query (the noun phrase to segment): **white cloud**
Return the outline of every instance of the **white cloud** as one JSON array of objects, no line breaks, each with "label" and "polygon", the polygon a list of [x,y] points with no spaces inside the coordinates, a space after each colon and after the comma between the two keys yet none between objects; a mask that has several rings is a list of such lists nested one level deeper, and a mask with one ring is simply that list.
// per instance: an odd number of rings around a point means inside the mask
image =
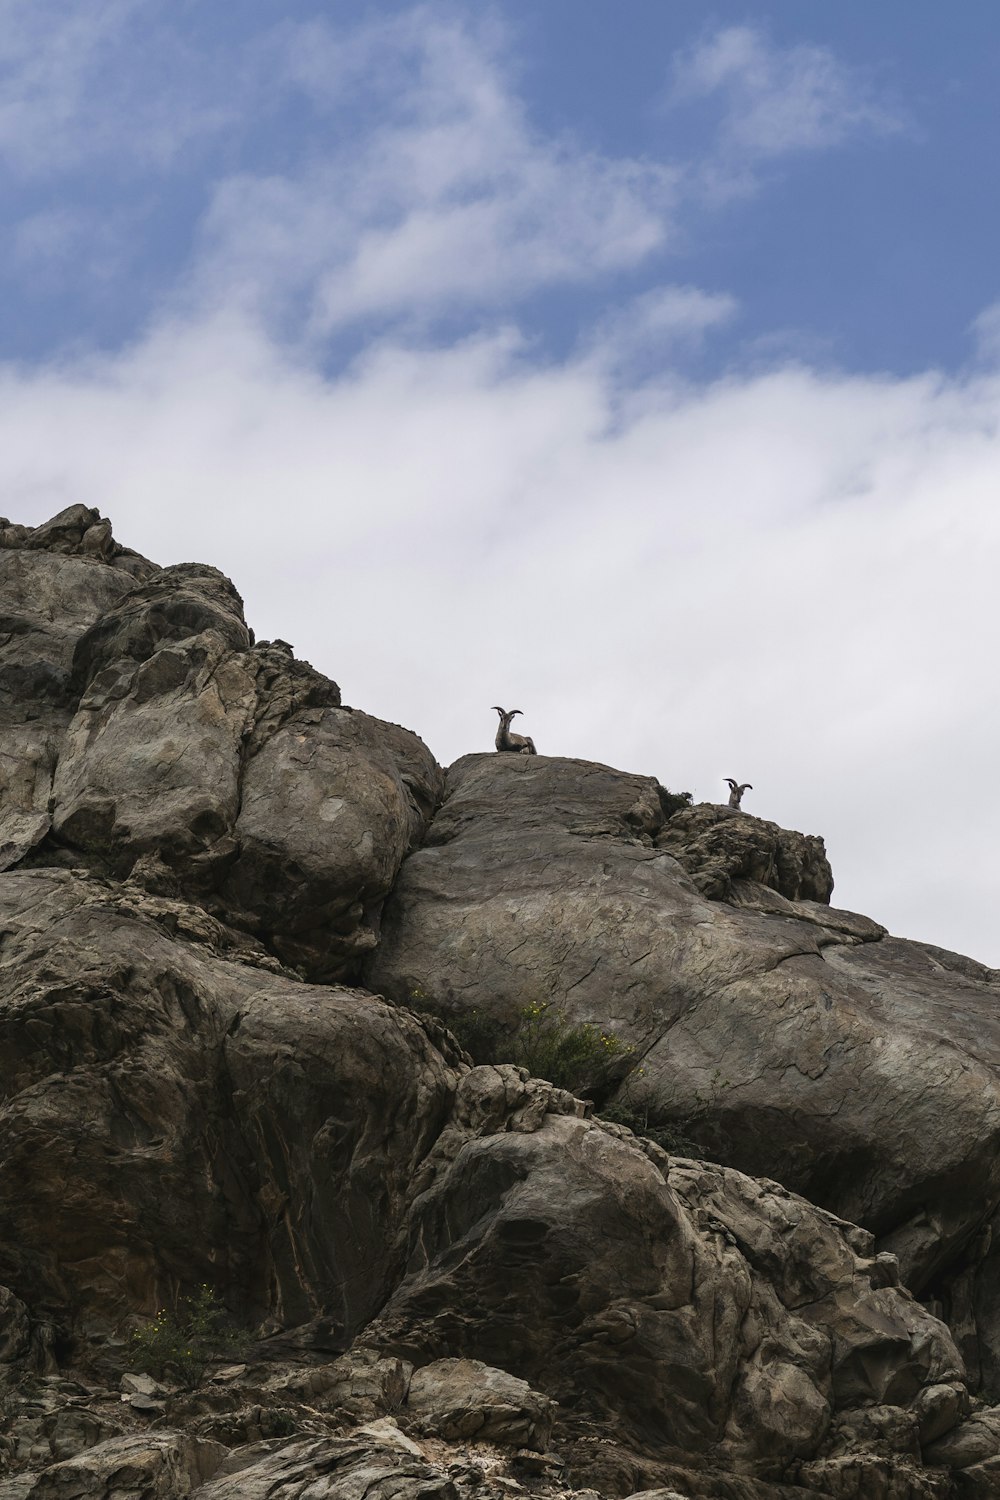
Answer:
[{"label": "white cloud", "polygon": [[331,110],[360,87],[377,120],[365,135],[329,133],[321,158],[307,157],[282,175],[242,174],[220,184],[203,230],[201,292],[214,306],[222,299],[265,308],[304,299],[313,333],[322,333],[359,319],[430,316],[509,303],[554,283],[579,281],[635,265],[666,243],[676,196],[677,170],[652,161],[608,158],[536,132],[509,84],[492,30],[455,19],[445,24],[420,11],[345,34],[312,24],[305,35],[293,29],[284,36],[285,76]]},{"label": "white cloud", "polygon": [[681,351],[702,345],[706,335],[731,321],[739,310],[736,299],[728,293],[710,293],[693,286],[668,285],[655,288],[636,297],[599,320],[583,343],[601,363],[620,368],[626,366],[641,370],[667,367]]},{"label": "white cloud", "polygon": [[781,47],[771,44],[759,29],[749,26],[733,26],[714,32],[676,61],[670,96],[675,103],[717,95],[725,105],[720,137],[724,149],[754,158],[772,157],[789,152],[832,147],[858,133],[893,133],[905,128],[904,116],[887,102],[876,97],[866,77],[839,61],[826,47],[803,44]]},{"label": "white cloud", "polygon": [[970,329],[973,339],[976,356],[981,362],[995,367],[1000,366],[1000,300],[984,308],[971,323]]},{"label": "white cloud", "polygon": [[206,54],[186,41],[159,0],[92,0],[84,6],[67,5],[64,0],[0,0],[0,161],[22,178],[52,178],[88,163],[116,164],[119,169],[166,169],[192,140],[234,124],[239,116],[238,100],[243,88],[238,60]]},{"label": "white cloud", "polygon": [[1000,533],[994,483],[1000,462],[1000,380],[827,378],[804,369],[650,389],[623,421],[618,388],[591,357],[540,365],[510,332],[425,351],[384,343],[335,380],[284,354],[257,327],[235,316],[163,330],[128,353],[29,376],[9,369],[0,385],[0,476],[6,513],[35,522],[72,500],[98,504],[115,519],[119,536],[165,562],[200,556],[234,575],[259,634],[280,634],[341,682],[347,700],[420,730],[442,760],[490,744],[489,704],[514,696],[539,747],[658,774],[665,783],[713,800],[727,774],[754,782],[752,811],[827,836],[842,900],[904,932],[1000,962],[993,935],[993,851],[983,831],[1000,717],[992,691],[993,577]]}]

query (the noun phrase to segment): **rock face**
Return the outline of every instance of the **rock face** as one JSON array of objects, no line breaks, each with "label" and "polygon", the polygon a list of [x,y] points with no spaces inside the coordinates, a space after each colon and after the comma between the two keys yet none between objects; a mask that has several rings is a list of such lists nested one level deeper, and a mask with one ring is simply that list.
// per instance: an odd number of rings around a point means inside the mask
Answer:
[{"label": "rock face", "polygon": [[[100,1347],[130,1316],[171,1302],[175,1288],[210,1281],[246,1321],[307,1329],[306,1348],[336,1352],[358,1340],[383,1353],[348,1380],[334,1371],[314,1389],[349,1403],[367,1392],[376,1412],[393,1387],[394,1358],[411,1370],[409,1409],[417,1434],[545,1448],[556,1411],[566,1409],[583,1432],[609,1429],[684,1469],[700,1458],[740,1474],[829,1462],[824,1451],[851,1413],[895,1412],[900,1462],[918,1453],[921,1420],[938,1440],[968,1409],[961,1359],[946,1329],[898,1287],[892,1258],[876,1259],[870,1237],[785,1191],[724,1168],[674,1160],[620,1128],[590,1121],[578,1100],[509,1066],[471,1068],[442,1054],[416,1018],[363,992],[308,985],[273,971],[273,961],[183,904],[67,871],[34,870],[0,877],[4,956],[3,1104],[0,1120],[0,1277],[33,1323],[53,1329],[60,1348]],[[65,1493],[72,1472],[83,1493],[111,1493],[105,1427],[91,1423],[90,1444],[39,1481],[38,1495]],[[165,1495],[194,1450],[158,1439],[128,1455]],[[231,1417],[194,1438],[244,1437]],[[52,1426],[54,1459],[82,1427]],[[26,1336],[18,1310],[11,1350],[23,1349]],[[286,1410],[294,1380],[269,1402]]]},{"label": "rock face", "polygon": [[16,527],[0,517],[0,869],[19,862],[45,835],[49,827],[49,799],[58,750],[72,711],[70,680],[74,648],[79,637],[155,566],[113,544],[110,527],[96,512],[77,505],[40,528]]},{"label": "rock face", "polygon": [[[382,943],[369,970],[369,983],[400,1001],[422,994],[448,1013],[470,1009],[511,1019],[527,1004],[551,1004],[574,1021],[607,1026],[636,1049],[627,1092],[658,1118],[678,1120],[713,1154],[756,1174],[768,1175],[876,1234],[881,1247],[899,1256],[906,1285],[961,1315],[959,1331],[975,1376],[995,1390],[1000,1379],[1000,1307],[985,1225],[1000,1203],[1000,988],[993,973],[965,959],[888,937],[878,924],[809,899],[795,899],[748,877],[742,859],[727,876],[731,903],[709,903],[696,882],[750,845],[772,845],[770,826],[724,808],[682,810],[666,822],[655,782],[581,761],[480,755],[466,757],[450,769],[445,797],[422,847],[407,858],[385,914]],[[796,834],[781,840],[796,871],[791,889],[823,889],[825,861]],[[706,836],[721,828],[729,844],[706,864]]]},{"label": "rock face", "polygon": [[741,882],[751,882],[768,888],[793,901],[806,900],[828,905],[833,891],[833,876],[822,839],[789,831],[728,806],[705,804],[679,809],[657,834],[656,845],[673,855],[702,893],[713,899],[730,899]]},{"label": "rock face", "polygon": [[[209,566],[158,567],[120,548],[97,513],[78,507],[37,530],[0,523],[2,763],[0,909],[0,1500],[198,1496],[462,1500],[516,1495],[726,1500],[977,1500],[998,1493],[1000,1410],[974,1394],[1000,1362],[1000,1299],[989,1230],[1000,1200],[997,985],[973,962],[891,939],[873,921],[828,906],[832,880],[821,842],[724,808],[688,808],[649,778],[547,757],[466,756],[446,780],[416,736],[341,705],[339,689],[277,642],[255,644],[233,585]],[[475,1067],[440,1021],[407,1005],[513,1021],[527,1004],[615,1031],[634,1048],[617,1094],[645,1117],[678,1120],[729,1165],[678,1155],[592,1114],[591,1104],[504,1061]],[[180,1311],[196,1292],[245,1331],[238,1350],[187,1329]],[[160,1348],[152,1373],[133,1361]]]},{"label": "rock face", "polygon": [[[6,589],[6,657],[0,657],[0,714],[9,730],[0,767],[0,865],[8,868],[47,840],[43,863],[66,851],[101,874],[135,875],[153,888],[187,896],[227,921],[259,935],[278,956],[318,979],[349,976],[376,941],[381,905],[409,845],[418,839],[440,793],[440,769],[416,735],[342,707],[338,686],[296,659],[283,641],[255,645],[234,586],[214,568],[188,564],[162,569],[116,547],[108,523],[78,506],[44,527],[0,529],[0,586]],[[96,531],[102,550],[87,541]]]}]

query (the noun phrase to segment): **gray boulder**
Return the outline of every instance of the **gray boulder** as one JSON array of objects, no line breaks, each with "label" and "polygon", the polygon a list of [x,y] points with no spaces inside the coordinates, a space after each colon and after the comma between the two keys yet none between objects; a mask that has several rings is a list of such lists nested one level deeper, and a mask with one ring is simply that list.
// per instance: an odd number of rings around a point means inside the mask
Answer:
[{"label": "gray boulder", "polygon": [[720,809],[682,811],[667,822],[656,782],[580,761],[478,754],[456,762],[425,844],[407,858],[384,914],[382,941],[367,971],[369,984],[401,1001],[418,995],[445,1015],[476,1012],[515,1025],[526,1005],[549,1005],[570,1024],[591,1023],[632,1046],[635,1069],[619,1095],[640,1117],[679,1125],[709,1155],[783,1184],[876,1234],[880,1248],[898,1257],[905,1283],[954,1318],[975,1379],[1000,1380],[1000,1275],[983,1225],[1000,1205],[1000,989],[992,972],[969,960],[887,936],[877,924],[811,899],[794,899],[733,869],[730,902],[709,901],[680,861],[693,846],[678,834],[677,857],[665,851],[678,816],[689,827],[752,829],[756,820]]},{"label": "gray boulder", "polygon": [[140,1497],[144,1500],[173,1500],[193,1494],[217,1469],[226,1451],[219,1445],[174,1431],[145,1435],[119,1436],[100,1442],[75,1457],[45,1469],[24,1493],[26,1500],[121,1500],[126,1497]]},{"label": "gray boulder", "polygon": [[342,1349],[382,1304],[400,1275],[398,1243],[410,1180],[448,1108],[454,1077],[415,1019],[370,996],[302,984],[265,966],[237,962],[211,925],[192,942],[183,904],[153,898],[149,912],[141,893],[60,871],[38,870],[0,876],[0,921],[5,933],[0,1039],[0,1279],[30,1308],[48,1308],[77,1338],[113,1332],[127,1315],[170,1306],[175,1289],[208,1283],[224,1292],[234,1314],[256,1322],[272,1314],[288,1326],[323,1317]]},{"label": "gray boulder", "polygon": [[458,1493],[447,1472],[438,1465],[416,1457],[388,1441],[379,1441],[370,1434],[285,1445],[273,1454],[259,1456],[256,1462],[222,1474],[196,1491],[197,1500],[271,1500],[279,1494],[283,1500],[404,1500],[458,1500]]},{"label": "gray boulder", "polygon": [[416,735],[341,706],[339,687],[276,641],[254,645],[236,589],[217,569],[190,563],[162,569],[121,549],[98,514],[77,506],[41,528],[0,527],[0,589],[8,613],[0,617],[0,723],[6,731],[0,765],[0,868],[10,868],[29,855],[36,863],[87,862],[97,873],[133,877],[162,894],[182,894],[232,924],[259,935],[278,957],[320,980],[350,976],[378,940],[381,906],[406,851],[419,840],[441,792],[441,772]]},{"label": "gray boulder", "polygon": [[833,889],[833,876],[822,839],[785,830],[777,825],[724,805],[702,804],[677,810],[656,836],[656,845],[674,856],[704,894],[716,900],[732,897],[735,882],[750,881],[773,890],[794,901],[807,900],[828,905]]},{"label": "gray boulder", "polygon": [[474,1359],[448,1358],[434,1361],[412,1373],[407,1402],[408,1411],[418,1418],[421,1431],[450,1439],[473,1439],[544,1450],[550,1438],[556,1409],[554,1402],[516,1377]]},{"label": "gray boulder", "polygon": [[[115,553],[109,525],[85,507],[74,507],[42,528],[14,527],[0,517],[0,870],[11,867],[37,847],[49,830],[52,781],[61,742],[72,713],[71,671],[76,640],[135,584],[133,570],[118,565],[128,559],[140,573],[154,567],[132,554]],[[106,531],[107,545],[94,551],[84,550],[83,540],[98,522]]]}]

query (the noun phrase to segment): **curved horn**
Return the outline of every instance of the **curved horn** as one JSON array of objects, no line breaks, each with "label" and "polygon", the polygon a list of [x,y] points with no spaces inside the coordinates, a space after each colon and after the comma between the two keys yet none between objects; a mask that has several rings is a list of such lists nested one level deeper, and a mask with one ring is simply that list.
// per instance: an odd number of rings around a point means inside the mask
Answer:
[{"label": "curved horn", "polygon": [[492,706],[493,710],[497,712],[502,715],[506,712],[502,707],[494,705]]},{"label": "curved horn", "polygon": [[523,715],[521,710],[517,709],[509,710],[509,717],[511,718],[516,715]]},{"label": "curved horn", "polygon": [[731,788],[735,790],[737,788],[738,784],[733,778],[725,777],[723,779]]}]

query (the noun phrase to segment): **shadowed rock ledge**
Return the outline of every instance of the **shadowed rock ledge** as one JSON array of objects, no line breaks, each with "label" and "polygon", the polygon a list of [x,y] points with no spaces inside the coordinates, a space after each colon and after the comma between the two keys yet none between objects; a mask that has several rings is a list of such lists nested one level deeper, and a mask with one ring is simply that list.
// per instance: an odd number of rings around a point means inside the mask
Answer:
[{"label": "shadowed rock ledge", "polygon": [[[1000,1487],[1000,1306],[991,1230],[999,1200],[1000,1049],[996,976],[972,961],[890,938],[874,921],[829,906],[832,880],[822,841],[719,807],[678,807],[655,780],[576,760],[470,754],[443,775],[417,736],[341,705],[339,689],[280,642],[255,643],[233,584],[210,566],[158,567],[121,548],[98,513],[76,506],[40,529],[0,524],[0,849],[0,1500],[150,1497],[548,1497],[737,1500],[980,1500]],[[591,1106],[509,1064],[474,1067],[440,1022],[407,1007],[429,997],[443,1015],[473,1009],[502,1021],[541,1001],[629,1041],[650,1117],[686,1123],[711,1159],[682,1158],[591,1114]],[[202,1285],[248,1333],[239,1356],[209,1356],[193,1378],[137,1376],[130,1332]]]}]

